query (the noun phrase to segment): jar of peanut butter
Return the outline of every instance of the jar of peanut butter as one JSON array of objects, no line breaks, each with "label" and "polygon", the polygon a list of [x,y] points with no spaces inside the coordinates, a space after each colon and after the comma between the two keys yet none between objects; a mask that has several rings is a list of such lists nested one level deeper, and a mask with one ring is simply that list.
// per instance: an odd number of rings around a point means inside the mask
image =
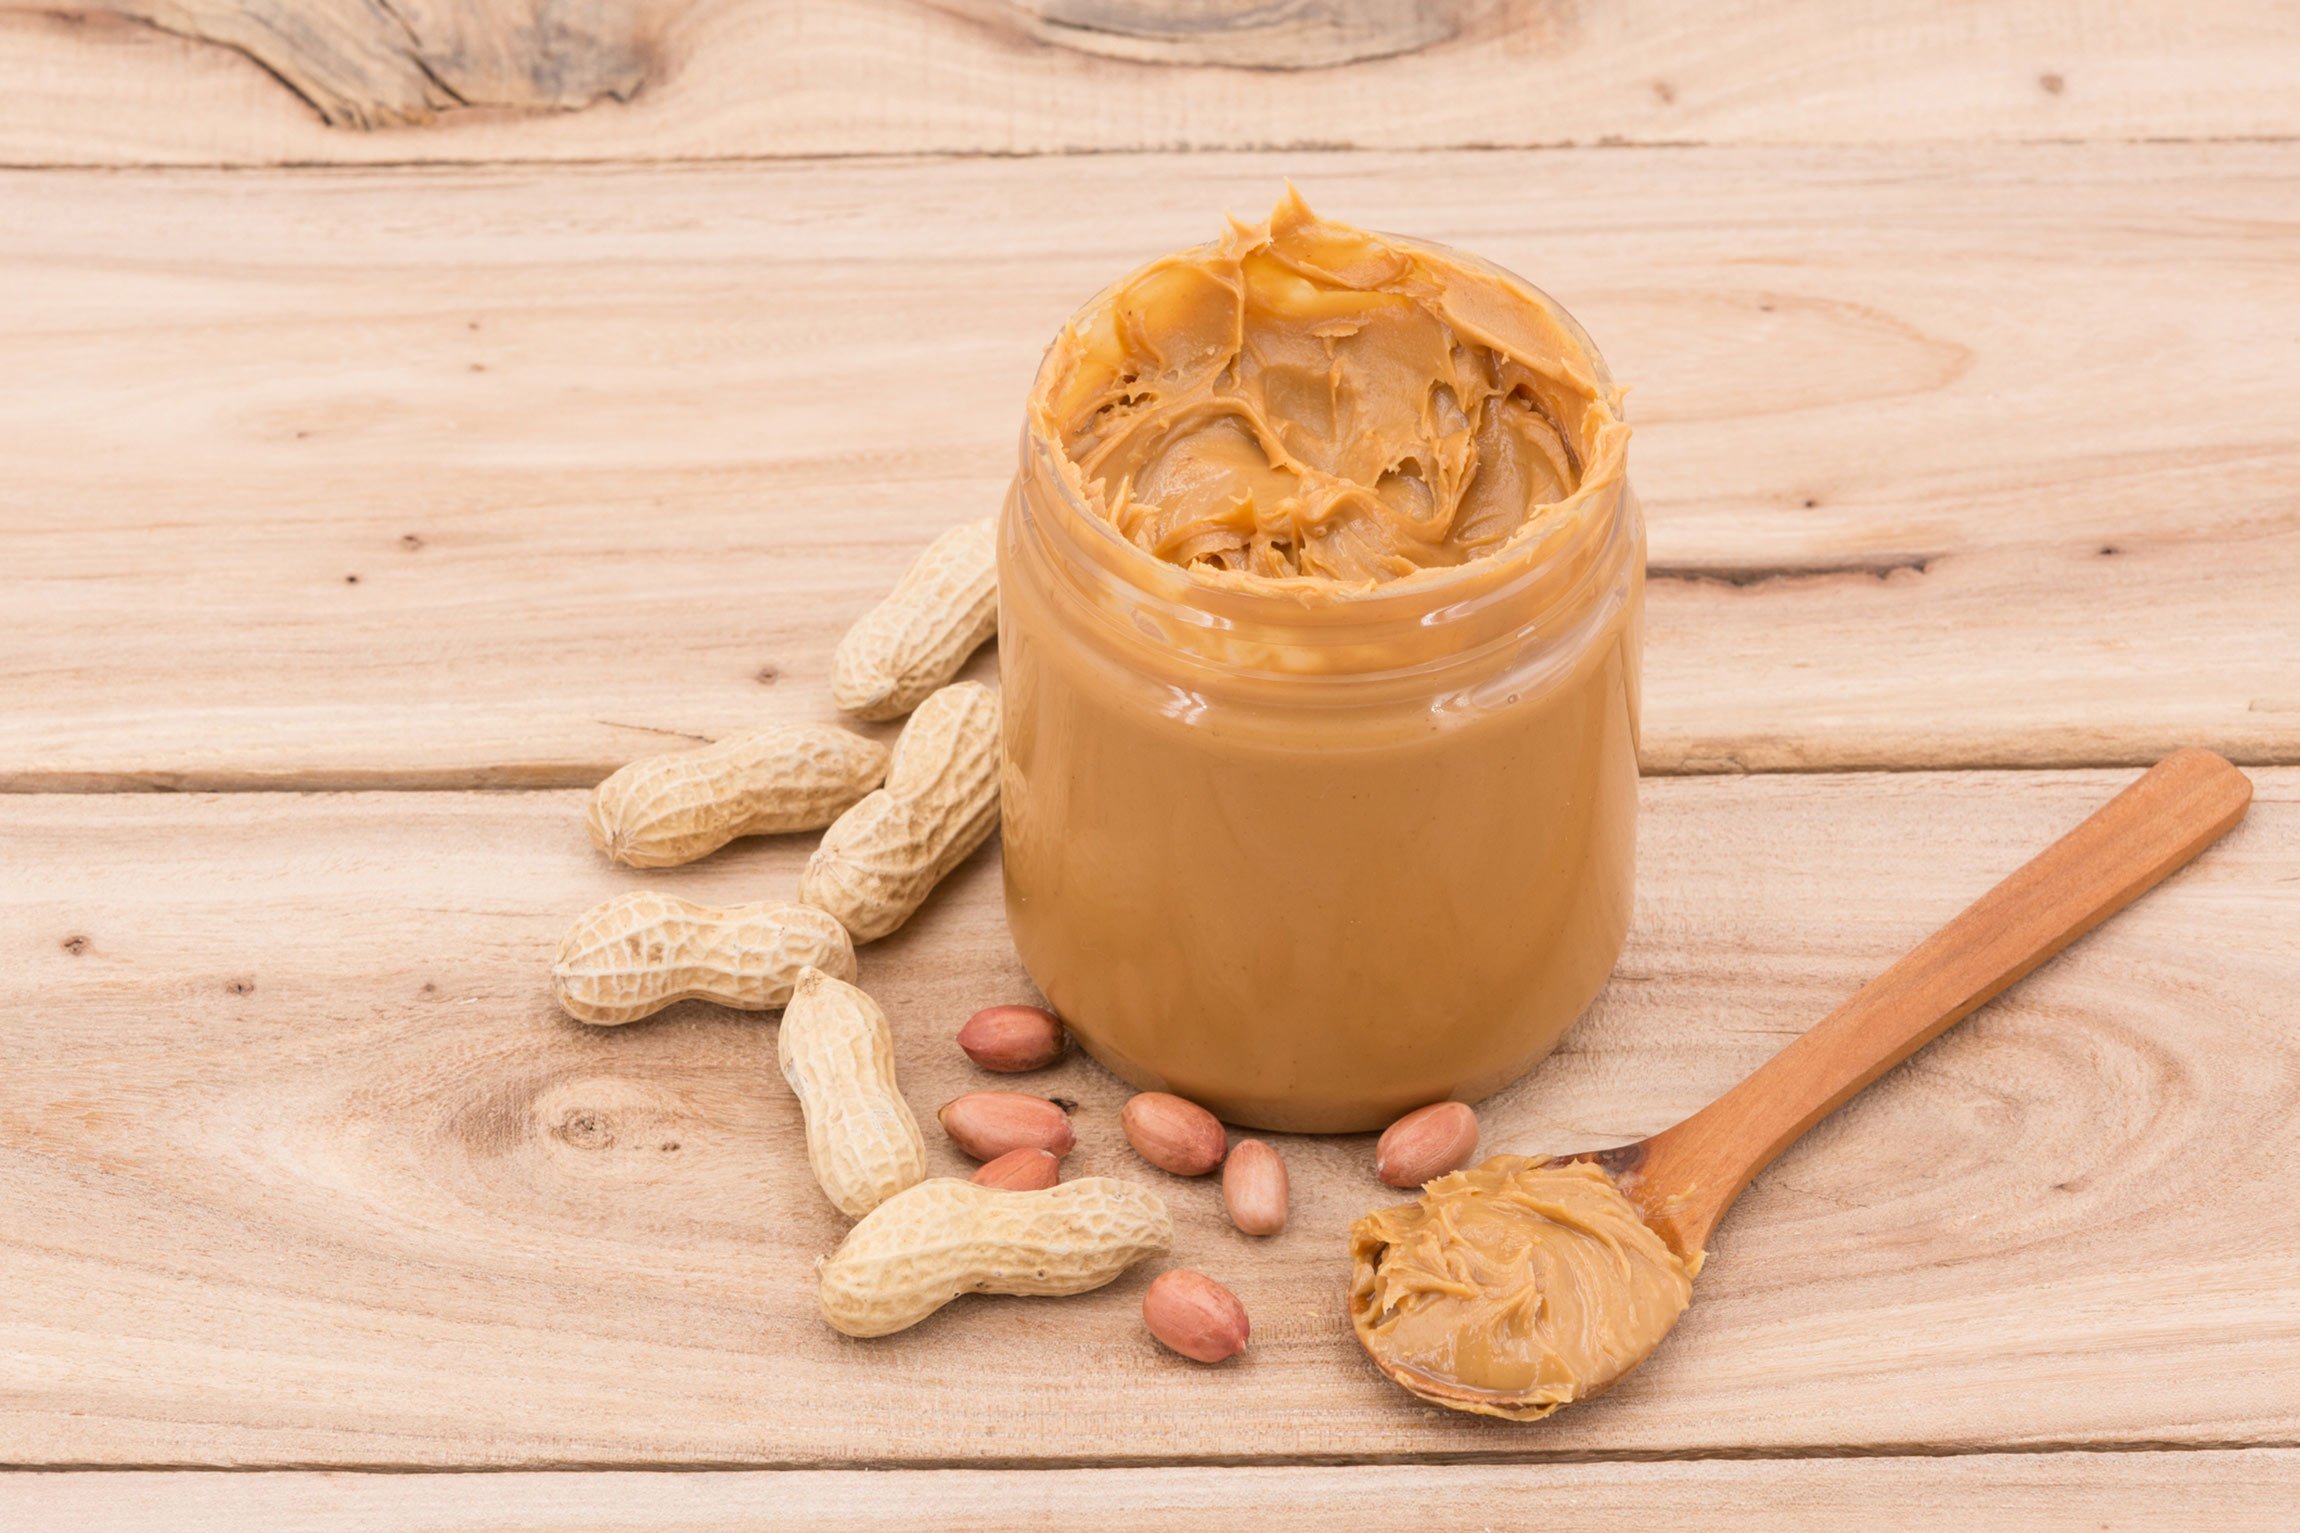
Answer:
[{"label": "jar of peanut butter", "polygon": [[1539,1061],[1596,994],[1618,957],[1632,905],[1643,544],[1617,390],[1587,336],[1552,300],[1498,268],[1444,248],[1320,221],[1290,192],[1270,220],[1146,266],[1088,303],[1054,340],[1030,393],[1020,463],[999,530],[1005,880],[1010,927],[1027,970],[1093,1055],[1130,1082],[1187,1096],[1237,1124],[1290,1131],[1364,1131],[1438,1098],[1478,1101]]}]

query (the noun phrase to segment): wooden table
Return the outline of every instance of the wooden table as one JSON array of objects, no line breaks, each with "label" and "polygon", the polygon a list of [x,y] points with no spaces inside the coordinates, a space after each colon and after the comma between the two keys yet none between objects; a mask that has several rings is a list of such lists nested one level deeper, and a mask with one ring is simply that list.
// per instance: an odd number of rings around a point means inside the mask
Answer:
[{"label": "wooden table", "polygon": [[[1147,0],[0,1],[0,788],[0,1460],[0,1510],[8,1528],[578,1529],[1724,1525],[2291,1526],[2300,1475],[2300,146],[2300,26],[2273,0],[2154,11],[2057,0],[1159,5]],[[934,529],[996,506],[1039,345],[1108,276],[1266,205],[1288,175],[1335,216],[1461,243],[1557,292],[1629,379],[1652,554],[1637,924],[1614,983],[1551,1061],[1486,1108],[1489,1147],[1565,1150],[1637,1137],[1707,1100],[2156,756],[2193,741],[2254,769],[2251,819],[2205,859],[1887,1079],[1787,1155],[1725,1223],[1686,1323],[1622,1390],[1531,1428],[1418,1408],[1362,1364],[1340,1308],[1344,1226],[1379,1201],[1364,1139],[1290,1140],[1295,1223],[1266,1243],[1230,1231],[1209,1185],[1172,1183],[1180,1260],[1230,1280],[1256,1321],[1251,1353],[1210,1371],[1158,1351],[1136,1320],[1144,1272],[1081,1300],[972,1300],[897,1340],[850,1342],[813,1315],[808,1271],[843,1228],[811,1186],[768,1023],[696,1004],[617,1032],[559,1018],[543,973],[573,913],[642,883],[712,900],[785,893],[807,838],[762,842],[662,875],[611,870],[584,841],[579,791],[624,759],[774,720],[822,718],[832,641]],[[974,1006],[1029,994],[1004,930],[992,849],[864,961],[921,1106],[970,1081],[948,1032]],[[1116,1135],[1117,1084],[1074,1061],[1050,1089],[1080,1101],[1079,1171],[1144,1175]]]}]

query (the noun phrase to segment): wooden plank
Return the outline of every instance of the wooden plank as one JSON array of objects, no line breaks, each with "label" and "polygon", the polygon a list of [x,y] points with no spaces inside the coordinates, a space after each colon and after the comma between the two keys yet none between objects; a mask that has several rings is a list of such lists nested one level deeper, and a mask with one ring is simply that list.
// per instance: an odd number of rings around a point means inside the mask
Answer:
[{"label": "wooden plank", "polygon": [[2286,1528],[2300,1485],[2300,1451],[2257,1448],[2245,1451],[2020,1454],[1944,1458],[1356,1467],[741,1472],[424,1474],[131,1472],[19,1475],[0,1480],[0,1509],[15,1526],[95,1533],[208,1533],[714,1533],[802,1525],[826,1533],[934,1528],[951,1533],[1042,1533],[1122,1527],[1136,1533],[1329,1528],[1344,1523],[1420,1527],[1513,1527],[1564,1516],[1585,1533],[1644,1533],[1660,1525],[1791,1533],[1877,1523],[2020,1528],[2035,1533],[2094,1533],[2147,1509],[2148,1527],[2168,1533],[2229,1533]]},{"label": "wooden plank", "polygon": [[1233,157],[618,170],[0,175],[0,367],[27,380],[0,414],[3,644],[0,648],[0,782],[14,788],[585,785],[630,756],[776,719],[822,717],[830,647],[934,530],[996,506],[1012,464],[1018,405],[1044,339],[1103,280],[1266,200],[1289,173],[1337,215],[1457,241],[1545,281],[1588,322],[1633,390],[1634,468],[1653,538],[1644,759],[1651,772],[2142,762],[2191,741],[2251,762],[2300,762],[2300,420],[2289,407],[2300,302],[2300,157],[2284,146],[2161,146]]},{"label": "wooden plank", "polygon": [[404,0],[0,0],[0,164],[149,164],[572,160],[1331,146],[1410,148],[1713,142],[1810,143],[2292,136],[2300,130],[2300,43],[2279,0],[2231,0],[2170,10],[2063,0],[1943,7],[1926,0],[1646,0],[1578,7],[1533,0],[1425,0],[1421,3],[1111,0],[649,0],[643,3]]},{"label": "wooden plank", "polygon": [[[0,800],[0,1002],[14,1019],[0,1103],[0,1463],[87,1465],[477,1466],[1078,1464],[1281,1458],[1906,1451],[2295,1442],[2300,1430],[2300,1216],[2279,1149],[2300,1133],[2300,770],[2264,769],[2252,817],[2210,854],[1861,1097],[1762,1177],[1721,1228],[1688,1318],[1657,1357],[1604,1399],[1517,1430],[1411,1403],[1362,1362],[1342,1312],[1347,1222],[1393,1196],[1370,1179],[1370,1137],[1280,1140],[1296,1187],[1291,1228],[1263,1243],[1229,1229],[1215,1187],[1148,1172],[1118,1135],[1119,1085],[1074,1059],[1040,1085],[1079,1104],[1071,1171],[1157,1179],[1177,1214],[1175,1260],[1229,1281],[1255,1317],[1252,1351],[1211,1371],[1161,1352],[1138,1323],[1145,1269],[1072,1301],[967,1300],[902,1336],[864,1343],[834,1335],[813,1312],[810,1267],[845,1228],[806,1176],[798,1111],[775,1073],[773,1024],[691,1003],[646,1025],[591,1031],[554,1014],[543,975],[559,933],[594,898],[642,882],[590,854],[573,794],[21,795]],[[1555,1057],[1485,1110],[1488,1150],[1570,1150],[1639,1137],[1706,1101],[2099,801],[2128,773],[1968,773],[1677,778],[1648,783],[1636,931],[1615,981]],[[894,1019],[906,1092],[921,1112],[982,1080],[949,1041],[965,1012],[1029,993],[1005,935],[994,856],[980,856],[897,936],[866,951],[862,977]],[[787,892],[809,837],[755,844],[645,883],[712,900]],[[965,1169],[937,1136],[934,1169]]]}]

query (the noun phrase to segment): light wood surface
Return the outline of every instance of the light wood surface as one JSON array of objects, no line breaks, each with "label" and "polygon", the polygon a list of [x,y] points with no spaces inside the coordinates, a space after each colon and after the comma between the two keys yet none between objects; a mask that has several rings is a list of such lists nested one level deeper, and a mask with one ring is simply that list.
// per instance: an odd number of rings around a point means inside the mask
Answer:
[{"label": "light wood surface", "polygon": [[1801,1136],[1871,1083],[2194,859],[2241,821],[2254,795],[2251,782],[2223,758],[2194,748],[2174,752],[2015,870],[1740,1082],[1686,1119],[1644,1140],[1593,1155],[1672,1248],[1690,1262],[1701,1258],[1716,1225],[1747,1186]]},{"label": "light wood surface", "polygon": [[0,368],[28,380],[0,414],[0,510],[13,528],[1,570],[0,783],[21,788],[587,784],[630,757],[772,721],[827,716],[825,673],[833,642],[936,530],[995,508],[1012,466],[1020,400],[1044,338],[1105,278],[1266,202],[1289,174],[1337,215],[1454,240],[1538,277],[1587,322],[1632,390],[1632,472],[1652,527],[1644,757],[1649,772],[2146,763],[2188,742],[2252,763],[2300,761],[2300,426],[2288,377],[2300,320],[2300,160],[2278,145],[2139,145],[1082,159],[660,169],[0,175],[0,251]]},{"label": "light wood surface", "polygon": [[[0,1468],[0,1524],[7,1529],[321,1529],[1500,1526],[2284,1528],[2300,1488],[2300,1228],[2287,1161],[2300,1106],[2300,35],[2288,2],[1842,0],[0,0],[0,1333]],[[1037,349],[1074,304],[1127,266],[1265,206],[1288,175],[1336,215],[1460,243],[1540,280],[1586,321],[1633,392],[1633,471],[1652,529],[1638,924],[1622,971],[1561,1053],[1493,1109],[1491,1148],[1582,1149],[1661,1129],[1744,1075],[2133,772],[2186,743],[2256,766],[2260,803],[2226,842],[1815,1129],[1735,1206],[1680,1334],[1621,1391],[1531,1431],[1424,1412],[1370,1376],[1320,1275],[1350,1216],[1378,1199],[1362,1140],[1292,1141],[1295,1223],[1269,1244],[1232,1234],[1210,1188],[1178,1185],[1179,1256],[1235,1282],[1257,1321],[1248,1358],[1207,1372],[1158,1352],[1133,1314],[1146,1273],[1076,1302],[971,1301],[889,1345],[835,1339],[808,1312],[805,1269],[840,1224],[809,1192],[768,1023],[695,1005],[609,1036],[555,1018],[541,976],[565,921],[600,894],[648,883],[719,899],[788,894],[805,839],[748,846],[669,875],[614,872],[588,852],[570,792],[632,756],[775,720],[820,717],[830,644],[931,532],[997,503]],[[982,998],[1027,995],[997,909],[993,850],[865,963],[925,1108],[973,1080],[945,1035]],[[1131,1173],[1112,1082],[1072,1062],[1089,1168]],[[118,794],[128,788],[439,790],[542,790]]]},{"label": "light wood surface", "polygon": [[2300,1489],[2300,1451],[2270,1449],[2182,1453],[2039,1453],[1970,1458],[1634,1462],[1440,1466],[638,1474],[576,1473],[445,1475],[101,1473],[13,1476],[0,1481],[0,1514],[18,1527],[118,1533],[556,1533],[732,1533],[800,1526],[823,1533],[1014,1533],[1317,1529],[1356,1525],[1503,1529],[1560,1523],[1580,1533],[1644,1533],[1673,1525],[1761,1533],[1832,1533],[1862,1525],[2021,1529],[2025,1533],[2089,1533],[2130,1526],[2137,1508],[2160,1533],[2283,1533]]},{"label": "light wood surface", "polygon": [[[2173,8],[2066,0],[1944,6],[1925,0],[1634,0],[1602,5],[1543,0],[1289,0],[556,0],[0,0],[0,164],[87,164],[574,160],[1331,146],[1398,148],[1575,144],[2123,140],[2288,135],[2300,129],[2290,9],[2276,0],[2235,0]],[[328,124],[428,119],[433,125],[362,131]]]},{"label": "light wood surface", "polygon": [[[1371,1137],[1277,1140],[1293,1171],[1293,1222],[1269,1242],[1230,1231],[1215,1188],[1142,1168],[1116,1130],[1122,1088],[1082,1059],[1049,1073],[1043,1089],[1079,1102],[1072,1174],[1148,1175],[1168,1192],[1179,1226],[1174,1258],[1229,1282],[1255,1316],[1255,1346],[1238,1365],[1204,1370],[1158,1350],[1135,1316],[1147,1270],[1074,1301],[966,1300],[903,1336],[857,1343],[814,1315],[809,1269],[844,1228],[805,1175],[800,1117],[773,1067],[773,1023],[689,1003],[647,1024],[593,1031],[554,1015],[542,976],[563,925],[600,895],[642,882],[713,901],[786,895],[808,837],[751,843],[683,871],[619,873],[589,850],[576,793],[0,796],[9,1069],[0,1080],[0,1459],[15,1463],[437,1466],[1088,1463],[1280,1457],[1959,1450],[2009,1446],[2291,1443],[2300,1427],[2300,1212],[2276,1147],[2300,1132],[2290,978],[2300,960],[2300,771],[2263,769],[2252,815],[2216,849],[1818,1128],[1754,1185],[1718,1232],[1691,1311],[1660,1354],[1608,1397],[1532,1429],[1414,1406],[1365,1367],[1343,1317],[1343,1228],[1394,1195],[1370,1178]],[[1614,983],[1553,1059],[1485,1111],[1488,1150],[1575,1150],[1637,1138],[1712,1098],[2125,781],[2127,772],[1673,778],[1647,784],[1636,930]],[[980,1080],[950,1036],[978,1005],[1025,997],[986,853],[862,966],[897,1030],[903,1087],[921,1114]],[[934,1170],[965,1166],[937,1137]]]}]

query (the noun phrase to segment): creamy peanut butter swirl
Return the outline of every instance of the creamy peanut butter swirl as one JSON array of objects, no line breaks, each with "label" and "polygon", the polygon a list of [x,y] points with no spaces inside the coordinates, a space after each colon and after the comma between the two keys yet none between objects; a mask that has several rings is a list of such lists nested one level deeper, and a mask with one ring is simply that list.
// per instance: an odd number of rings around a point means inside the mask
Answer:
[{"label": "creamy peanut butter swirl", "polygon": [[1418,1201],[1377,1211],[1353,1225],[1352,1320],[1361,1342],[1382,1371],[1414,1394],[1450,1408],[1529,1421],[1609,1387],[1651,1352],[1689,1304],[1694,1271],[1649,1226],[1603,1171],[1592,1165],[1503,1155],[1429,1183]]},{"label": "creamy peanut butter swirl", "polygon": [[1368,586],[1488,556],[1559,505],[1619,479],[1627,431],[1584,338],[1546,299],[1499,273],[1441,251],[1321,220],[1290,190],[1264,226],[1232,225],[1221,241],[1160,260],[1121,283],[1060,336],[1032,407],[1073,463],[1085,500],[1130,542],[1171,564],[1246,577]]}]

